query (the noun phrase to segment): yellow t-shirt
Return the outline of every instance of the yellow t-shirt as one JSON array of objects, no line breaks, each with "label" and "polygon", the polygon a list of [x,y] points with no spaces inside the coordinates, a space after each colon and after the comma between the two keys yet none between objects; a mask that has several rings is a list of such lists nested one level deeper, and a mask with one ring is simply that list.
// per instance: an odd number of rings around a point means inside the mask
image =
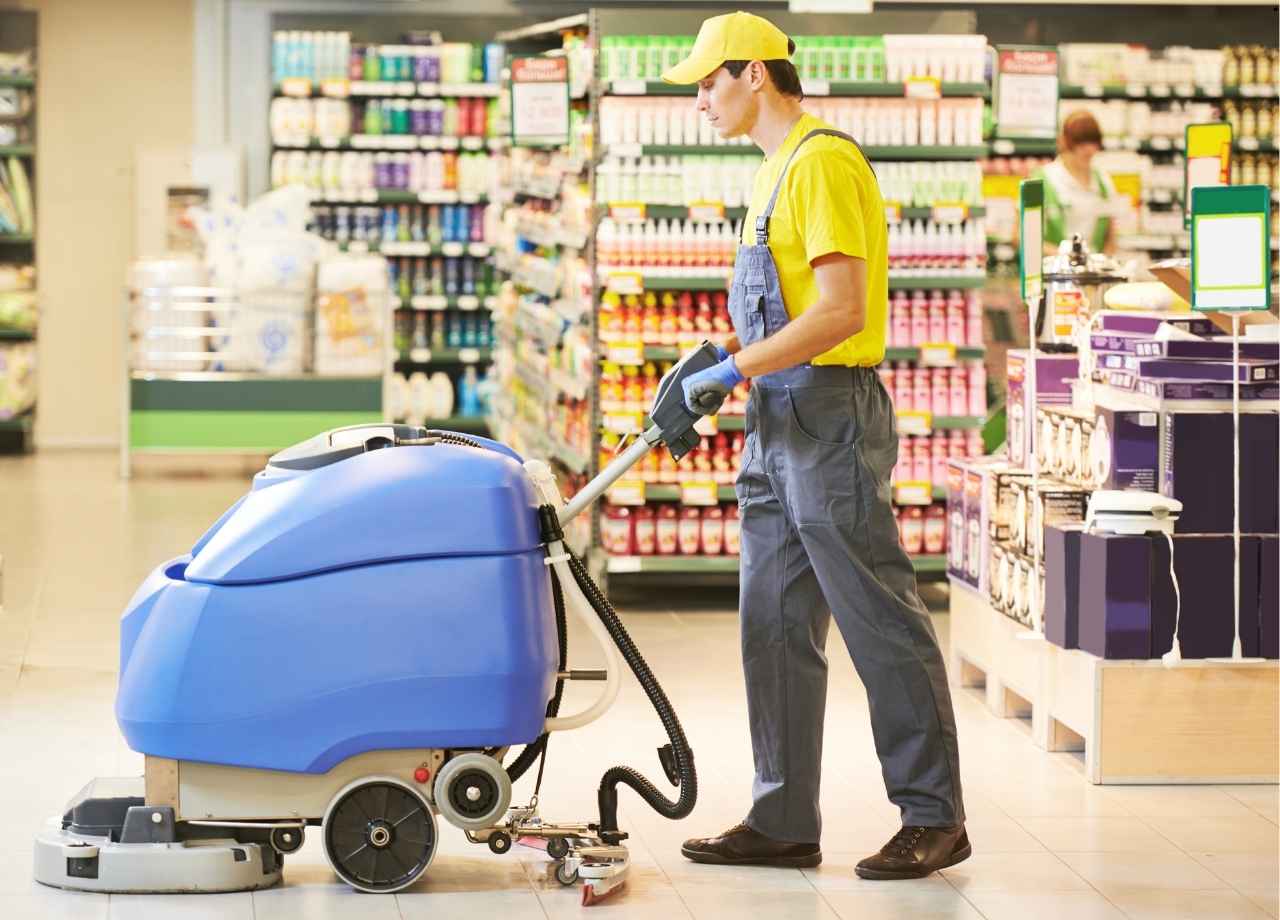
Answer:
[{"label": "yellow t-shirt", "polygon": [[[769,224],[769,247],[778,270],[784,302],[790,319],[796,318],[817,301],[819,293],[811,261],[835,251],[866,260],[867,298],[863,330],[815,358],[814,365],[876,366],[884,357],[888,293],[887,226],[883,200],[874,174],[863,155],[846,139],[823,135],[808,140],[790,163]],[[750,206],[744,222],[743,243],[755,243],[755,219],[766,207],[780,173],[801,138],[814,129],[832,127],[807,112],[801,117],[777,152],[765,159],[755,177]]]}]

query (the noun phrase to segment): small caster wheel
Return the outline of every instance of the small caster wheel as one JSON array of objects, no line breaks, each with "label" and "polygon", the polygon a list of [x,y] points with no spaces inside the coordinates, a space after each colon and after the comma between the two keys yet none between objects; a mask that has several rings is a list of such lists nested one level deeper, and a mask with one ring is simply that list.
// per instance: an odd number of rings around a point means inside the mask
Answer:
[{"label": "small caster wheel", "polygon": [[562,836],[548,838],[546,851],[551,858],[557,860],[563,859],[568,855],[570,848],[568,841]]},{"label": "small caster wheel", "polygon": [[270,832],[270,845],[280,854],[285,855],[297,852],[304,843],[304,830],[300,827],[277,827]]},{"label": "small caster wheel", "polygon": [[570,870],[566,863],[558,863],[555,868],[555,879],[563,886],[570,886],[577,882],[579,878],[579,873],[577,868]]},{"label": "small caster wheel", "polygon": [[512,844],[512,839],[506,832],[496,832],[488,837],[488,847],[493,853],[501,855],[510,851]]}]

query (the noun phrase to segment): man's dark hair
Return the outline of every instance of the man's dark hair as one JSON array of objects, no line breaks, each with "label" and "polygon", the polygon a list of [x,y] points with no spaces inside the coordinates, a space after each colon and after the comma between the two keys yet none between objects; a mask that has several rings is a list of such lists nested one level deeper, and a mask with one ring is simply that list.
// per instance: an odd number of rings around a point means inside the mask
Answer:
[{"label": "man's dark hair", "polygon": [[[788,59],[776,59],[763,61],[770,78],[781,94],[803,99],[804,95],[799,76],[794,64]],[[724,61],[722,66],[737,80],[750,62],[745,60]],[[794,41],[788,38],[788,55],[793,54],[795,49]]]}]

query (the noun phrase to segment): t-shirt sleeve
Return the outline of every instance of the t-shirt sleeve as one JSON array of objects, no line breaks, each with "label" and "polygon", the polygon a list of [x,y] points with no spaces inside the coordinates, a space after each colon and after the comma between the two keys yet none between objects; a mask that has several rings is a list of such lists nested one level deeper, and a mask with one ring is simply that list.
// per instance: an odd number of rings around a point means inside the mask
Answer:
[{"label": "t-shirt sleeve", "polygon": [[791,165],[787,193],[790,197],[791,212],[797,222],[797,236],[803,241],[806,258],[810,263],[822,256],[836,252],[863,259],[867,258],[867,240],[863,212],[863,200],[854,166],[844,157],[832,155],[810,155],[798,159]]}]

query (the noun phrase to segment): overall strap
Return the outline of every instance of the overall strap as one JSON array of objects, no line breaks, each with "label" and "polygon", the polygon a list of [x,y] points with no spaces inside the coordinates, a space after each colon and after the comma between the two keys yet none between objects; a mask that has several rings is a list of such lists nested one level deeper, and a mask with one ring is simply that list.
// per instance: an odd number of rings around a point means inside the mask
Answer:
[{"label": "overall strap", "polygon": [[766,208],[756,219],[756,237],[755,241],[757,245],[766,245],[768,241],[768,225],[789,166],[803,144],[813,137],[823,135],[841,138],[853,144],[867,162],[875,176],[874,169],[857,141],[848,134],[832,129],[821,128],[812,130],[802,137],[789,156],[778,178]]}]

